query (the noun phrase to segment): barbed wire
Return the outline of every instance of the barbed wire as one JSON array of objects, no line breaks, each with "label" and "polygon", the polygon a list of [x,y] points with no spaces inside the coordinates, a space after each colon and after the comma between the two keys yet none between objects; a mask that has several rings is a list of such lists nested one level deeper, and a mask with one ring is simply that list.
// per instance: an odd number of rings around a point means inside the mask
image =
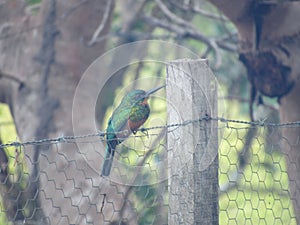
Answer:
[{"label": "barbed wire", "polygon": [[[251,121],[232,119],[227,119],[223,117],[211,117],[206,115],[198,119],[192,120],[187,120],[180,123],[168,124],[164,125],[138,129],[137,131],[143,132],[147,137],[147,131],[161,129],[167,129],[181,127],[186,126],[192,124],[211,121],[214,121],[222,123],[228,128],[236,129],[240,129],[240,127],[235,127],[229,124],[238,124],[247,125],[248,127],[243,128],[256,127],[280,127],[291,128],[300,127],[300,121],[291,122],[285,123],[273,123],[267,122],[263,120],[259,121]],[[68,143],[76,141],[76,140],[89,138],[96,137],[102,138],[109,134],[113,134],[110,132],[100,131],[95,133],[73,136],[63,136],[55,138],[48,138],[23,142],[19,142],[17,141],[8,143],[0,144],[0,148],[15,147],[19,147],[29,145],[54,144],[61,143]],[[114,132],[115,135],[122,134],[128,132],[127,130],[119,132]]]},{"label": "barbed wire", "polygon": [[[218,214],[212,216],[216,221],[221,219],[225,224],[229,224],[233,219],[240,223],[245,222],[245,215],[254,215],[262,221],[278,221],[282,224],[290,224],[296,220],[292,210],[292,205],[288,182],[288,175],[285,165],[289,165],[284,160],[285,154],[279,154],[281,138],[277,138],[277,132],[271,141],[262,144],[261,138],[267,137],[264,132],[260,133],[257,129],[291,127],[300,128],[300,121],[285,123],[270,123],[264,120],[260,121],[251,121],[223,118],[206,115],[197,119],[181,121],[176,123],[137,129],[141,132],[129,138],[156,136],[155,140],[150,142],[133,142],[134,148],[128,145],[129,149],[124,146],[117,154],[116,159],[120,162],[114,165],[114,174],[108,179],[99,176],[99,167],[100,151],[78,151],[73,155],[73,148],[68,152],[59,148],[59,144],[70,143],[72,148],[79,140],[88,143],[89,150],[96,147],[93,142],[98,143],[105,140],[105,136],[111,132],[96,131],[94,133],[72,136],[64,136],[31,141],[1,144],[0,148],[10,147],[14,150],[29,145],[43,145],[49,148],[53,143],[53,151],[48,153],[42,153],[38,160],[32,160],[30,153],[25,153],[26,160],[23,165],[21,152],[11,157],[14,170],[5,169],[0,172],[7,177],[5,181],[1,181],[3,190],[7,187],[8,191],[2,195],[6,202],[18,204],[15,209],[5,208],[4,213],[11,217],[15,222],[21,206],[28,205],[29,201],[39,201],[39,196],[44,194],[47,198],[40,201],[46,212],[42,217],[51,220],[51,224],[59,224],[62,218],[67,218],[68,224],[89,223],[100,221],[112,223],[116,221],[130,221],[131,215],[135,215],[140,224],[167,224],[169,220],[169,216],[175,207],[185,207],[188,202],[184,199],[180,201],[169,201],[170,197],[175,200],[179,195],[172,190],[178,189],[183,191],[181,195],[186,196],[200,190],[194,189],[187,190],[185,186],[186,182],[168,182],[178,176],[168,176],[167,172],[173,174],[185,166],[188,161],[173,148],[178,140],[184,144],[188,143],[177,130],[187,126],[193,129],[206,127],[213,132],[228,128],[228,133],[221,138],[226,141],[219,151],[218,177],[207,176],[205,179],[213,181],[219,196],[218,200],[219,204]],[[27,177],[30,172],[21,168],[30,168],[34,167],[38,170],[40,186],[33,193],[37,193],[32,200],[23,199],[22,193],[26,193],[23,189],[17,190],[11,188],[10,173],[16,176]],[[258,214],[256,203],[265,204],[268,210]],[[172,164],[167,160],[170,153],[177,163]],[[166,145],[164,137],[168,133],[172,133],[171,137]],[[211,190],[211,185],[203,182],[205,190]],[[106,217],[110,212],[115,213],[115,217]],[[166,171],[174,164],[177,169]],[[153,185],[148,180],[160,181]],[[70,212],[64,213],[64,208],[71,209]],[[232,211],[238,215],[231,219]],[[250,219],[250,223],[254,224],[258,221]],[[194,169],[189,174],[197,174]],[[188,135],[194,135],[189,129]],[[84,218],[92,214],[89,220]],[[241,203],[246,207],[238,207]],[[153,220],[159,216],[161,220]],[[74,205],[75,200],[80,203]],[[269,213],[273,213],[269,220]],[[48,206],[46,201],[51,201]],[[28,183],[33,181],[29,178]],[[201,144],[202,140],[196,142]],[[207,202],[213,201],[209,198]],[[165,166],[165,162],[170,163]],[[156,221],[151,223],[147,221]]]}]

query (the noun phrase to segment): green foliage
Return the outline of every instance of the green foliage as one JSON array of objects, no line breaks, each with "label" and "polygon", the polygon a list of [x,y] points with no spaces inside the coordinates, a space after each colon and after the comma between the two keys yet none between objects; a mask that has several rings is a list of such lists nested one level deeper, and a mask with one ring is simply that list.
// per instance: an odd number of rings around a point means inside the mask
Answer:
[{"label": "green foliage", "polygon": [[2,196],[0,199],[0,224],[8,224],[7,215],[6,217],[5,209],[3,203]]},{"label": "green foliage", "polygon": [[42,1],[43,0],[26,0],[27,6],[27,10],[26,8],[27,13],[29,13],[33,15],[37,15],[37,14],[39,11]]},{"label": "green foliage", "polygon": [[[268,145],[267,140],[270,134],[268,128],[258,128],[257,134],[253,138],[246,164],[244,168],[240,166],[239,155],[243,150],[244,152],[246,135],[251,128],[234,124],[234,128],[231,128],[232,124],[228,124],[228,128],[224,128],[224,132],[219,150],[219,179],[220,187],[227,187],[223,184],[232,184],[236,182],[238,186],[225,191],[221,191],[219,203],[220,211],[219,219],[221,224],[296,224],[295,218],[292,214],[293,210],[288,191],[288,177],[285,158],[279,149],[267,150]],[[246,120],[249,118],[239,115],[241,105],[236,101],[231,101],[228,105],[230,104],[230,114],[233,118],[237,118]],[[278,143],[272,143],[272,146],[279,147]]]},{"label": "green foliage", "polygon": [[[14,183],[20,190],[24,190],[26,188],[27,182],[29,175],[28,169],[25,160],[25,155],[22,148],[18,149],[12,147],[8,147],[3,149],[4,150],[8,159],[8,169],[9,177],[10,181]],[[2,143],[9,143],[13,142],[17,140],[17,134],[13,119],[10,112],[9,107],[5,104],[0,104],[0,139]],[[8,224],[1,221],[6,221],[5,209],[1,201],[0,224]],[[26,211],[26,207],[24,210]],[[18,197],[20,196],[15,196]]]},{"label": "green foliage", "polygon": [[[4,149],[9,161],[8,169],[10,173],[11,177],[10,178],[14,182],[18,182],[20,186],[24,189],[26,186],[28,175],[28,169],[24,160],[25,160],[25,155],[22,149],[17,149],[13,147],[8,147]],[[3,144],[4,143],[10,143],[16,141],[18,136],[16,130],[13,119],[10,112],[9,107],[5,104],[0,104],[0,124],[2,123],[4,124],[2,126],[0,125],[0,138]]]},{"label": "green foliage", "polygon": [[142,216],[140,216],[139,224],[151,224],[155,215],[155,208],[153,202],[154,204],[155,196],[159,193],[156,193],[156,191],[154,187],[148,185],[146,186],[140,186],[135,188],[135,193],[137,200],[139,200],[140,203],[144,203],[146,200],[148,204],[146,205],[152,206],[145,209],[143,206],[143,204],[141,204],[138,206],[136,207],[138,208],[142,211],[143,211]]},{"label": "green foliage", "polygon": [[[239,175],[238,186],[230,189],[225,193],[221,193],[219,201],[220,212],[219,219],[221,224],[296,224],[293,214],[292,204],[287,194],[289,189],[285,158],[280,152],[279,145],[270,145],[267,140],[270,131],[265,128],[259,128],[251,144],[246,164]],[[219,115],[229,118],[249,121],[249,100],[250,88],[245,69],[239,61],[237,52],[230,52],[218,48],[218,53],[222,60],[220,67],[213,69],[223,93],[219,97],[225,97],[225,107],[219,107]],[[233,175],[241,170],[240,165],[240,155],[245,147],[245,139],[250,129],[234,124],[235,128],[230,128],[230,123],[227,127],[223,128],[223,134],[220,138],[221,144],[219,150],[219,182],[221,187],[226,183],[232,184]],[[164,1],[173,13],[185,19],[206,37],[216,40],[220,40],[227,36],[231,38],[232,44],[237,44],[236,38],[229,35],[236,33],[236,28],[228,21],[218,21],[196,13],[188,14],[182,10],[173,8]],[[146,90],[156,86],[155,81],[147,82],[142,80],[151,74],[160,74],[164,66],[153,63],[143,63],[141,68],[137,64],[131,65],[124,77],[123,84],[116,92],[116,98],[111,100],[115,105],[107,110],[106,119],[111,114],[113,109],[119,102],[126,91],[122,87],[134,87]],[[152,224],[156,213],[154,205],[144,209],[144,205],[150,206],[145,200],[151,202],[160,191],[153,186],[144,186],[135,189],[132,199],[137,208],[139,215],[143,215],[138,224]],[[188,37],[182,37],[161,27],[155,27],[151,32],[152,37],[180,44],[190,49],[201,57],[207,51],[208,47],[204,42]],[[150,133],[149,138],[129,138],[126,142],[126,146],[121,148],[119,159],[125,163],[135,166],[137,161],[147,153],[142,149],[147,149],[153,141]],[[143,13],[170,22],[157,7],[154,1],[148,1],[143,9]],[[158,117],[165,118],[166,114],[162,113],[165,109],[165,103],[150,99],[153,118]],[[129,32],[134,33],[147,33],[150,26],[139,19]],[[118,31],[122,29],[121,13],[122,9],[118,7],[115,13],[113,24],[113,31]],[[146,165],[155,165],[164,150],[157,147],[154,155],[146,160]],[[216,8],[204,1],[199,1],[200,8],[210,13],[221,15]],[[145,167],[138,180],[153,179],[152,174]],[[146,53],[154,58],[162,49],[149,46]],[[216,60],[216,52],[210,51],[205,55],[209,60],[210,65],[214,65]],[[265,102],[272,107],[277,105],[276,100],[265,98]],[[151,123],[151,116],[144,126],[149,128],[157,123]],[[170,50],[169,54],[176,58],[181,58],[179,54]],[[254,104],[254,109],[258,108]],[[224,123],[219,125],[224,127]]]},{"label": "green foliage", "polygon": [[33,5],[38,4],[42,2],[42,0],[27,0],[27,4],[29,5]]},{"label": "green foliage", "polygon": [[[139,213],[139,217],[138,224],[144,224],[142,225],[151,224],[157,224],[155,221],[161,218],[157,218],[160,217],[165,216],[165,218],[161,219],[165,221],[168,219],[166,219],[167,215],[165,213],[166,208],[164,207],[166,206],[164,202],[160,202],[159,197],[159,196],[167,194],[165,193],[159,193],[158,190],[160,190],[158,186],[159,185],[144,185],[146,186],[142,186],[136,187],[134,188],[135,198],[137,199],[134,201],[140,203],[138,204],[137,205],[137,209]],[[144,207],[145,205],[150,206],[148,207]]]}]

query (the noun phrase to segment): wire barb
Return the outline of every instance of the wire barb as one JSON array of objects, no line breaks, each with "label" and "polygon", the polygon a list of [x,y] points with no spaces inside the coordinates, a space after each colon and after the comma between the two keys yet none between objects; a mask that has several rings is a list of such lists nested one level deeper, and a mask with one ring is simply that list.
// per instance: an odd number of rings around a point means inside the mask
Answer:
[{"label": "wire barb", "polygon": [[[238,124],[247,125],[253,127],[300,127],[300,121],[291,122],[285,123],[269,123],[264,120],[256,121],[248,121],[232,119],[227,119],[223,117],[212,117],[207,114],[205,116],[198,119],[192,120],[187,120],[180,123],[170,124],[145,128],[144,127],[137,130],[148,136],[148,131],[151,130],[165,129],[176,128],[186,126],[192,124],[203,122],[213,121],[217,121],[221,123],[225,123],[227,128],[229,127],[229,123],[234,124]],[[66,143],[75,142],[76,140],[89,138],[96,137],[102,138],[111,133],[103,131],[98,131],[97,133],[81,135],[77,136],[63,136],[56,138],[47,138],[43,139],[24,142],[15,142],[0,144],[0,148],[15,147],[19,147],[29,145],[54,144],[61,143]],[[230,126],[231,129],[236,127]],[[119,132],[123,133],[124,131]]]}]

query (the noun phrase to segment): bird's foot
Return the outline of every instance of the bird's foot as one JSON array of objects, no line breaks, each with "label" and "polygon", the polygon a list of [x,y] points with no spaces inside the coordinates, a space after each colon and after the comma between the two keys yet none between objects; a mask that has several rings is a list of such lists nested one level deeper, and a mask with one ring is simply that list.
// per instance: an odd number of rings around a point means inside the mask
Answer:
[{"label": "bird's foot", "polygon": [[149,137],[149,134],[147,129],[145,128],[141,128],[140,130],[145,136]]}]

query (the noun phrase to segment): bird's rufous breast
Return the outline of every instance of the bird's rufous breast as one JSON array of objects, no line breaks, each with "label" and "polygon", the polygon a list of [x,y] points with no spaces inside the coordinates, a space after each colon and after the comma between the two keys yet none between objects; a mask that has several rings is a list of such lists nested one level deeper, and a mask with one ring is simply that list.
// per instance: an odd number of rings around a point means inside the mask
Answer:
[{"label": "bird's rufous breast", "polygon": [[146,120],[147,119],[145,119],[138,121],[133,121],[129,119],[128,121],[128,125],[131,131],[133,132],[137,131],[140,127],[141,126],[143,125]]}]

